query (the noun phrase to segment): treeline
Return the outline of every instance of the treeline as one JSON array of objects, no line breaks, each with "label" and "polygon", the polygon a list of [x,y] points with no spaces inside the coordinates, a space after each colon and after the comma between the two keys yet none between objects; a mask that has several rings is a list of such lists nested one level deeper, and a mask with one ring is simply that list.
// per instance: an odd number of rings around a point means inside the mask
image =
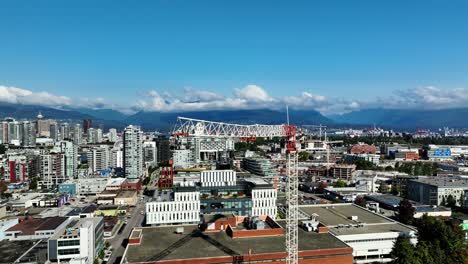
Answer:
[{"label": "treeline", "polygon": [[438,164],[434,162],[406,162],[402,163],[398,162],[395,165],[395,169],[399,172],[406,173],[410,175],[417,176],[422,176],[420,175],[429,176],[437,176]]},{"label": "treeline", "polygon": [[393,264],[439,264],[468,263],[468,249],[464,234],[459,224],[452,222],[434,218],[425,215],[420,219],[414,220],[413,223],[417,228],[417,237],[418,241],[416,245],[413,245],[408,237],[404,236],[399,237],[394,245],[391,255]]},{"label": "treeline", "polygon": [[408,144],[425,146],[430,144],[441,145],[468,145],[468,137],[435,137],[415,138],[411,135],[408,135],[396,137],[384,137],[380,136],[372,137],[359,137],[337,136],[330,136],[329,139],[332,140],[343,140],[343,145],[354,145],[360,143],[360,142],[372,145],[378,145],[388,143]]}]

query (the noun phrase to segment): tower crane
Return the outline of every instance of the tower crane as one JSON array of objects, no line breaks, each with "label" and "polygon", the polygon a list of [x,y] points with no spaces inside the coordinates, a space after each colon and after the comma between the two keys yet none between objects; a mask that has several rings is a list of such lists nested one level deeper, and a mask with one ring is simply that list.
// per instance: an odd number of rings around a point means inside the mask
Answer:
[{"label": "tower crane", "polygon": [[248,125],[234,124],[181,117],[178,117],[172,135],[181,136],[212,137],[226,138],[253,139],[259,137],[271,138],[274,137],[282,137],[286,139],[287,159],[287,174],[288,178],[286,190],[286,195],[288,208],[286,218],[286,229],[285,240],[287,256],[286,261],[287,264],[298,264],[298,155],[296,147],[296,137],[297,127],[289,124],[283,125],[264,125],[258,124]]}]

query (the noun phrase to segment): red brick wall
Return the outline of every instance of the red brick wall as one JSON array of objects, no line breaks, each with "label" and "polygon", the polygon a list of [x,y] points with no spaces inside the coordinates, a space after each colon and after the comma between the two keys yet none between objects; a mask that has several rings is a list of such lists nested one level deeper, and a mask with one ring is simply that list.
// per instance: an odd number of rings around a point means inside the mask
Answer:
[{"label": "red brick wall", "polygon": [[266,229],[264,230],[242,230],[236,231],[238,230],[233,230],[232,235],[233,238],[250,237],[269,236],[279,236],[284,235],[283,230],[284,229]]}]

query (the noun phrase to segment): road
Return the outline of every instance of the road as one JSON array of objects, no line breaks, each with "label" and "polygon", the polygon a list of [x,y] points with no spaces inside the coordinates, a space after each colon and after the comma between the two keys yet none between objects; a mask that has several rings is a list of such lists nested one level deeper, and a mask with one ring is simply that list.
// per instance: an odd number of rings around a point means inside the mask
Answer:
[{"label": "road", "polygon": [[110,259],[108,263],[113,264],[120,264],[123,254],[125,250],[126,243],[124,244],[124,240],[128,238],[133,228],[136,227],[141,226],[144,218],[144,214],[143,216],[140,212],[145,210],[145,203],[146,199],[142,201],[140,200],[137,205],[133,208],[132,215],[124,229],[121,234],[116,234],[114,238],[107,240],[107,242],[110,242],[114,250]]}]

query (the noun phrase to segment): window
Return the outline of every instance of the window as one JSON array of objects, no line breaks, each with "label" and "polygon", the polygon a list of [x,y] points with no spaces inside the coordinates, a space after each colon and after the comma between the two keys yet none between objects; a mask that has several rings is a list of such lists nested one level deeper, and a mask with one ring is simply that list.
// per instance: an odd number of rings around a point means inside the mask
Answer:
[{"label": "window", "polygon": [[74,248],[72,249],[62,249],[58,250],[58,254],[61,255],[66,255],[79,254],[80,252],[79,248]]},{"label": "window", "polygon": [[70,246],[80,245],[80,241],[78,240],[66,240],[62,241],[58,241],[58,245],[59,247]]}]

